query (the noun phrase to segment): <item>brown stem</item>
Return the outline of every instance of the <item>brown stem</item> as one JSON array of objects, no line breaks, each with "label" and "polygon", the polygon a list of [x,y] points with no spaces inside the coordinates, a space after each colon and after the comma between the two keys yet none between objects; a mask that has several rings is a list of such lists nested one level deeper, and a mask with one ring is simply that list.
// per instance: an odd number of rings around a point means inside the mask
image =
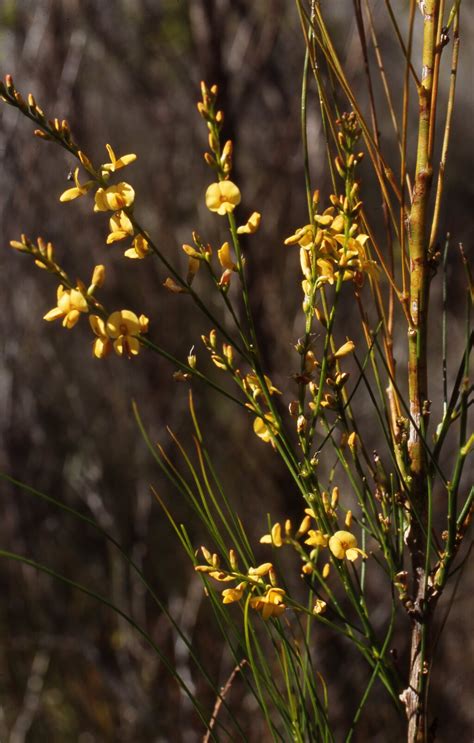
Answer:
[{"label": "brown stem", "polygon": [[430,123],[434,121],[431,110],[436,49],[436,31],[440,0],[425,0],[420,5],[424,23],[421,82],[418,90],[419,100],[419,122],[417,156],[413,198],[410,212],[408,241],[410,262],[410,313],[411,319],[408,335],[409,368],[408,373],[410,408],[410,430],[408,446],[411,478],[409,505],[413,515],[407,541],[413,567],[413,601],[409,610],[413,621],[410,670],[408,686],[403,695],[408,718],[408,743],[421,743],[427,740],[427,706],[426,693],[429,663],[428,650],[431,619],[427,598],[426,551],[429,547],[424,536],[430,531],[427,519],[428,494],[426,485],[428,472],[423,442],[428,416],[427,329],[429,288],[427,215],[432,178]]}]

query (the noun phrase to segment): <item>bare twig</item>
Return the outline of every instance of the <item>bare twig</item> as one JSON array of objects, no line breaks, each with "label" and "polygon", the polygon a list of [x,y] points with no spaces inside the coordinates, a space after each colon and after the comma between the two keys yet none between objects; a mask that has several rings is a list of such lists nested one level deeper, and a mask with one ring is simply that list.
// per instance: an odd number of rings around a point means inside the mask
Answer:
[{"label": "bare twig", "polygon": [[202,743],[209,743],[212,732],[215,726],[220,709],[225,698],[231,688],[236,675],[247,663],[246,659],[243,659],[233,670],[225,684],[222,688],[219,696],[216,701],[206,734],[203,738]]}]

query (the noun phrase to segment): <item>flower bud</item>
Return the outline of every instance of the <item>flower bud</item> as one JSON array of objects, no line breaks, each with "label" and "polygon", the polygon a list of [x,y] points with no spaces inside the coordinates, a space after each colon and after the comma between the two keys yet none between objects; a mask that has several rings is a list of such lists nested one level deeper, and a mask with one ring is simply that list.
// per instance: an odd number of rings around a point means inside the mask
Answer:
[{"label": "flower bud", "polygon": [[295,536],[296,540],[297,539],[307,533],[311,525],[311,518],[309,515],[305,515],[301,523]]},{"label": "flower bud", "polygon": [[296,417],[298,414],[299,408],[299,404],[297,400],[294,400],[290,402],[288,407],[289,413],[292,417]]},{"label": "flower bud", "polygon": [[347,443],[352,453],[353,455],[357,447],[357,435],[355,432],[351,432],[348,437],[347,439]]},{"label": "flower bud", "polygon": [[233,349],[231,345],[226,343],[224,343],[222,348],[223,352],[224,355],[230,367],[232,367],[233,361]]},{"label": "flower bud", "polygon": [[194,352],[194,346],[193,346],[190,351],[187,358],[187,359],[188,366],[195,370],[197,362],[197,357],[195,353]]},{"label": "flower bud", "polygon": [[341,346],[334,354],[333,359],[341,358],[353,352],[355,348],[355,344],[350,340],[349,340]]},{"label": "flower bud", "polygon": [[91,282],[93,286],[101,287],[105,280],[105,265],[97,265],[94,269]]},{"label": "flower bud", "polygon": [[237,570],[238,566],[237,556],[235,550],[231,548],[229,551],[229,563],[233,571]]},{"label": "flower bud", "polygon": [[307,420],[304,415],[300,415],[297,420],[297,433],[300,434],[304,433],[307,427]]}]

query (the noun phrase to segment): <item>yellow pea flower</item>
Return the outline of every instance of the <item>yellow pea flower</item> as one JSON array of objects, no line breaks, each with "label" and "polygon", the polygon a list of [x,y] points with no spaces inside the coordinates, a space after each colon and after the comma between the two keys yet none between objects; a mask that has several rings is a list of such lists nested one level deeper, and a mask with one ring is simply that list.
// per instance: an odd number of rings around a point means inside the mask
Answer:
[{"label": "yellow pea flower", "polygon": [[282,531],[280,523],[276,522],[273,526],[270,534],[264,534],[259,541],[263,544],[272,544],[273,546],[278,548],[283,546]]},{"label": "yellow pea flower", "polygon": [[308,530],[308,537],[305,541],[305,545],[306,544],[313,547],[327,547],[329,538],[327,534],[323,534],[320,530]]},{"label": "yellow pea flower", "polygon": [[274,417],[272,413],[268,413],[265,415],[265,419],[259,417],[254,420],[253,427],[254,433],[259,437],[265,442],[272,442],[272,438],[277,434],[276,422]]},{"label": "yellow pea flower", "polygon": [[223,603],[226,604],[235,602],[240,600],[244,592],[245,587],[245,583],[241,582],[234,588],[225,589],[222,591]]},{"label": "yellow pea flower", "polygon": [[338,559],[342,560],[345,558],[352,562],[356,560],[360,554],[364,558],[368,557],[364,552],[357,547],[357,538],[350,532],[341,530],[336,532],[329,540],[329,547],[333,555]]},{"label": "yellow pea flower", "polygon": [[263,563],[256,567],[250,567],[247,574],[251,577],[262,577],[268,574],[273,568],[272,563],[268,562]]},{"label": "yellow pea flower", "polygon": [[351,432],[348,437],[347,442],[348,446],[353,454],[357,447],[358,438],[356,433],[355,432]]},{"label": "yellow pea flower", "polygon": [[326,227],[332,224],[334,220],[334,207],[329,207],[324,211],[322,215],[315,215],[315,221],[322,226]]},{"label": "yellow pea flower", "polygon": [[271,587],[264,596],[254,597],[250,600],[250,605],[256,610],[261,612],[262,618],[266,621],[272,616],[277,617],[281,615],[287,608],[283,602],[285,594],[283,589]]},{"label": "yellow pea flower", "polygon": [[255,233],[258,229],[261,221],[261,214],[257,212],[253,212],[249,218],[246,224],[241,226],[237,228],[237,234],[251,234]]},{"label": "yellow pea flower", "polygon": [[299,244],[301,247],[308,248],[311,246],[314,240],[314,231],[312,226],[313,225],[309,224],[297,229],[295,233],[284,241],[284,245],[294,245]]},{"label": "yellow pea flower", "polygon": [[[254,399],[257,399],[258,396],[263,394],[263,390],[259,379],[256,374],[248,373],[244,379],[244,383],[245,389],[250,391]],[[282,394],[280,390],[273,385],[271,379],[266,375],[264,375],[264,378],[269,394]]]},{"label": "yellow pea flower", "polygon": [[208,575],[218,582],[227,582],[235,580],[235,576],[217,568],[209,565],[196,565],[194,568],[196,572],[206,573]]},{"label": "yellow pea flower", "polygon": [[121,182],[116,185],[111,186],[107,188],[99,188],[95,195],[95,202],[94,211],[117,211],[130,206],[134,203],[135,193],[131,185],[125,182]]},{"label": "yellow pea flower", "polygon": [[60,199],[61,202],[67,202],[75,199],[81,196],[86,194],[94,184],[94,181],[87,181],[85,184],[81,185],[78,178],[79,168],[76,168],[73,175],[75,187],[68,189],[61,194]]},{"label": "yellow pea flower", "polygon": [[134,154],[129,154],[121,156],[120,158],[116,158],[114,151],[110,145],[106,143],[106,148],[110,158],[110,162],[102,165],[102,169],[110,172],[114,172],[134,162],[138,157]]},{"label": "yellow pea flower", "polygon": [[124,211],[119,211],[110,218],[109,225],[110,233],[107,238],[107,244],[110,244],[116,241],[119,241],[133,235],[134,233],[134,228],[129,218]]},{"label": "yellow pea flower", "polygon": [[210,211],[216,212],[220,215],[233,212],[235,208],[241,201],[241,195],[239,189],[233,182],[227,180],[211,184],[206,190],[205,199],[206,205]]},{"label": "yellow pea flower", "polygon": [[333,285],[335,280],[335,272],[334,263],[329,259],[324,258],[320,258],[316,261],[318,268],[318,274],[317,285],[319,286],[325,283],[330,283],[328,284]]},{"label": "yellow pea flower", "polygon": [[105,322],[102,318],[96,315],[91,315],[89,318],[91,328],[97,337],[93,343],[93,355],[97,358],[101,359],[106,357],[112,349],[112,344],[107,334]]},{"label": "yellow pea flower", "polygon": [[223,571],[219,570],[209,571],[209,576],[218,581],[219,582],[227,582],[235,580],[235,577]]},{"label": "yellow pea flower", "polygon": [[63,318],[63,326],[70,329],[78,322],[81,312],[86,314],[89,310],[88,305],[83,295],[79,289],[66,289],[63,285],[59,285],[57,292],[57,306],[48,312],[43,319],[49,322],[58,319]]},{"label": "yellow pea flower", "polygon": [[148,241],[140,234],[134,238],[131,247],[124,252],[125,257],[132,259],[142,259],[146,257],[151,251]]},{"label": "yellow pea flower", "polygon": [[320,599],[316,599],[315,602],[313,609],[313,614],[322,614],[326,611],[327,605],[327,604],[324,600]]},{"label": "yellow pea flower", "polygon": [[230,246],[228,242],[224,242],[220,249],[218,251],[218,258],[220,263],[223,268],[229,271],[236,271],[237,267],[236,263],[231,258]]},{"label": "yellow pea flower", "polygon": [[148,319],[142,314],[139,319],[136,314],[129,310],[120,310],[112,313],[107,320],[106,327],[107,334],[113,341],[113,345],[114,349],[119,356],[125,355],[129,358],[138,354],[140,350],[140,343],[137,336],[148,331]]}]

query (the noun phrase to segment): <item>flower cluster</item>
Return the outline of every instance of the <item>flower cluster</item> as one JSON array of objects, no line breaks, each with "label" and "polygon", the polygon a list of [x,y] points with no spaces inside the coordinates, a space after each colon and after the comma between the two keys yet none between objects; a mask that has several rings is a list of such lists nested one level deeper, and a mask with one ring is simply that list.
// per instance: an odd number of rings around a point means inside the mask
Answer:
[{"label": "flower cluster", "polygon": [[[110,144],[106,145],[109,161],[95,169],[88,157],[74,144],[67,121],[47,120],[32,95],[26,103],[13,85],[11,77],[7,75],[6,86],[2,86],[2,99],[11,102],[36,121],[42,127],[34,133],[44,139],[57,140],[76,156],[90,178],[81,184],[78,166],[70,176],[74,184],[60,195],[60,202],[69,202],[86,195],[95,187],[94,212],[110,211],[114,212],[109,222],[110,232],[107,239],[108,244],[131,237],[131,244],[124,254],[129,258],[144,258],[150,251],[146,234],[134,224],[132,210],[135,198],[134,188],[124,181],[109,185],[110,176],[136,160],[135,153],[117,157]],[[94,297],[94,291],[104,283],[106,269],[101,265],[95,267],[89,287],[80,281],[73,283],[55,259],[53,244],[38,237],[36,245],[23,234],[20,241],[11,241],[11,246],[18,251],[32,256],[36,265],[55,275],[60,281],[57,291],[56,306],[44,315],[44,319],[49,322],[60,319],[65,328],[72,329],[78,322],[81,314],[89,314],[89,321],[96,338],[93,344],[93,355],[103,359],[113,348],[118,355],[129,357],[136,356],[140,349],[140,337],[148,330],[148,320],[144,315],[138,316],[130,310],[122,310],[107,314],[104,308]]]},{"label": "flower cluster", "polygon": [[244,405],[256,415],[253,425],[254,433],[265,442],[270,442],[275,448],[275,439],[278,434],[279,426],[276,417],[269,409],[268,401],[270,396],[282,393],[273,384],[270,378],[266,375],[260,377],[252,371],[244,375],[234,364],[234,348],[228,343],[223,343],[220,349],[218,345],[217,334],[213,328],[207,336],[202,334],[201,338],[204,345],[210,354],[211,360],[218,369],[231,373],[234,381],[245,394],[248,401]]},{"label": "flower cluster", "polygon": [[132,153],[116,157],[115,153],[110,144],[105,144],[110,161],[100,165],[96,171],[85,154],[79,151],[78,156],[83,166],[93,179],[81,184],[79,180],[79,168],[74,169],[73,178],[75,186],[62,193],[60,197],[60,202],[68,202],[76,199],[88,193],[94,186],[98,186],[94,198],[94,212],[114,212],[109,221],[109,234],[106,240],[108,245],[128,238],[132,238],[131,246],[123,253],[127,258],[136,259],[145,258],[151,251],[147,237],[141,230],[136,229],[132,216],[132,209],[135,199],[135,192],[132,186],[124,181],[111,185],[107,185],[112,174],[132,163],[136,160],[136,155]]},{"label": "flower cluster", "polygon": [[275,387],[268,376],[264,375],[262,379],[253,373],[248,373],[242,380],[243,388],[252,402],[246,403],[248,408],[257,414],[253,424],[254,433],[266,443],[271,443],[275,448],[275,438],[278,433],[278,423],[274,414],[269,410],[265,410],[268,406],[268,396],[276,394],[281,394],[281,391]]},{"label": "flower cluster", "polygon": [[351,113],[342,115],[338,122],[338,137],[339,153],[335,159],[335,167],[344,182],[345,193],[340,195],[332,194],[330,198],[331,205],[320,214],[318,210],[319,200],[319,191],[314,192],[312,203],[312,219],[310,224],[306,224],[285,240],[285,245],[298,245],[300,249],[300,261],[303,277],[302,287],[305,297],[305,303],[311,306],[314,291],[325,284],[333,285],[339,278],[343,281],[353,281],[360,286],[363,282],[365,275],[376,277],[378,272],[377,264],[368,256],[366,247],[370,237],[360,230],[362,203],[359,197],[359,185],[355,178],[355,169],[363,157],[363,152],[356,152],[356,145],[360,137],[361,131],[356,115]]},{"label": "flower cluster", "polygon": [[[321,518],[317,516],[315,508],[305,508],[305,514],[296,532],[290,519],[285,520],[283,527],[278,521],[272,525],[270,532],[263,535],[259,542],[263,544],[268,544],[278,549],[286,545],[292,547],[298,554],[303,564],[301,575],[304,577],[319,573],[317,565],[319,556],[323,550],[328,549],[334,558],[341,561],[346,560],[353,563],[360,556],[367,558],[366,553],[359,548],[356,536],[346,529],[352,525],[352,514],[350,510],[346,512],[345,519],[346,530],[337,528],[337,511],[339,499],[339,493],[338,488],[334,486],[331,497],[325,491],[321,494],[320,501],[324,515],[325,527],[334,528],[334,532],[330,534],[320,526]],[[328,577],[330,570],[330,562],[326,561],[320,572],[323,581]]]},{"label": "flower cluster", "polygon": [[[89,321],[96,338],[93,344],[93,355],[98,358],[105,358],[113,348],[118,355],[130,358],[137,355],[140,349],[140,336],[147,332],[149,321],[144,315],[138,316],[130,310],[116,311],[107,316],[105,309],[94,296],[96,289],[102,286],[105,280],[105,268],[102,264],[94,267],[89,288],[80,279],[75,287],[67,275],[54,260],[54,248],[51,242],[47,243],[40,237],[35,245],[23,234],[20,241],[11,241],[11,246],[20,252],[30,254],[38,266],[47,270],[59,277],[61,281],[57,289],[57,297],[56,306],[47,312],[43,319],[50,322],[60,319],[64,328],[71,329],[79,322],[81,314],[89,314]],[[92,310],[101,314],[90,314]]]},{"label": "flower cluster", "polygon": [[229,550],[229,563],[230,569],[226,569],[221,566],[221,560],[218,554],[212,553],[204,547],[200,547],[207,564],[194,566],[196,571],[207,575],[217,581],[222,583],[235,582],[235,586],[227,588],[222,591],[222,600],[224,604],[239,602],[247,591],[251,594],[249,601],[251,607],[261,613],[263,619],[278,618],[287,608],[285,601],[285,591],[277,585],[277,578],[273,565],[269,562],[263,563],[255,567],[250,567],[246,573],[239,572],[237,557],[234,550]]},{"label": "flower cluster", "polygon": [[[311,295],[313,285],[317,288],[327,283],[333,285],[339,273],[344,281],[353,280],[360,285],[365,274],[376,275],[378,265],[367,257],[365,246],[370,237],[360,232],[357,223],[351,225],[347,233],[345,229],[345,213],[348,209],[347,197],[331,195],[332,205],[321,214],[314,214],[314,224],[308,224],[296,230],[296,232],[285,240],[285,245],[300,245],[300,263],[304,278],[302,285],[305,296]],[[361,203],[359,202],[351,211],[353,217],[361,209]],[[354,196],[356,196],[357,184],[354,184]]]},{"label": "flower cluster", "polygon": [[[200,547],[206,563],[194,566],[196,571],[207,575],[219,583],[234,583],[235,585],[224,588],[221,595],[224,605],[240,601],[246,593],[250,593],[250,606],[261,613],[264,619],[280,616],[287,608],[289,599],[283,589],[278,586],[276,574],[272,562],[265,562],[256,567],[250,567],[246,572],[240,571],[235,551],[231,549],[228,556],[227,567],[223,567],[221,557],[216,553],[211,553],[206,547]],[[317,573],[317,561],[321,550],[328,549],[335,560],[354,562],[360,556],[366,560],[367,556],[358,546],[357,539],[351,531],[337,529],[331,536],[318,528],[310,528],[316,515],[311,508],[307,508],[303,520],[295,533],[291,520],[287,519],[283,526],[278,522],[273,525],[270,532],[260,538],[260,543],[269,544],[276,548],[280,548],[286,545],[293,547],[299,554],[303,563],[301,576],[306,577],[316,573],[323,583],[328,578],[330,570],[330,562],[326,562],[321,571]],[[319,597],[314,601],[313,614],[321,614],[326,612],[327,602]],[[325,506],[328,515],[333,514],[337,504],[338,494],[336,489],[331,500],[331,506],[327,501]],[[346,525],[350,525],[352,516],[349,510],[346,516]],[[292,602],[297,610],[298,605]]]}]

